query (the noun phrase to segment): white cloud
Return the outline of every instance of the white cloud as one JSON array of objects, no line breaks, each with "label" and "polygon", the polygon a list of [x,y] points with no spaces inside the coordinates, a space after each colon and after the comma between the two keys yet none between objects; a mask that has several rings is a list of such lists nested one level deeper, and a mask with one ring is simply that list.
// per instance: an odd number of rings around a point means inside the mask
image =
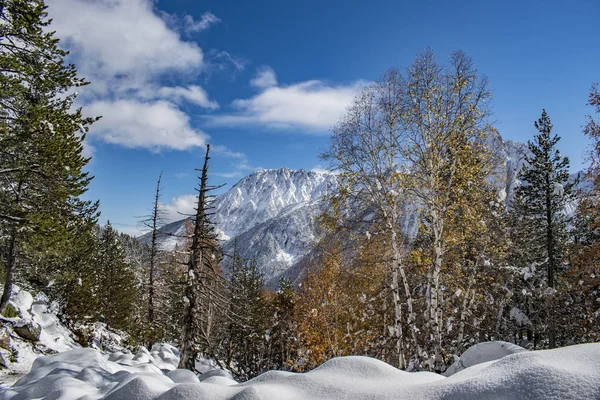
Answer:
[{"label": "white cloud", "polygon": [[226,51],[211,49],[206,54],[206,56],[203,61],[204,65],[202,72],[208,79],[216,72],[229,74],[233,79],[240,72],[244,70],[248,62],[246,59],[232,55]]},{"label": "white cloud", "polygon": [[314,172],[320,174],[325,174],[329,173],[329,170],[326,169],[321,167],[315,167],[311,169],[311,172]]},{"label": "white cloud", "polygon": [[205,90],[199,86],[195,85],[192,85],[188,87],[162,87],[157,90],[157,93],[159,97],[171,99],[176,102],[180,102],[182,100],[186,100],[198,105],[206,109],[215,110],[219,108],[218,102],[209,99],[209,97]]},{"label": "white cloud", "polygon": [[[237,110],[233,113],[211,116],[206,118],[208,125],[219,126],[235,126],[251,124],[261,125],[273,128],[294,128],[303,130],[310,133],[325,133],[336,124],[360,89],[366,84],[362,80],[349,85],[329,85],[321,81],[313,80],[287,86],[268,86],[269,74],[256,76],[250,83],[257,88],[262,84],[263,90],[258,94],[248,99],[237,99],[231,105]],[[277,83],[273,72],[271,84]]]},{"label": "white cloud", "polygon": [[92,158],[95,153],[95,148],[90,142],[87,138],[85,141],[84,139],[83,145],[82,156],[86,158]]},{"label": "white cloud", "polygon": [[213,175],[217,177],[229,179],[234,178],[240,177],[244,174],[240,171],[235,171],[231,172],[215,172],[211,175]]},{"label": "white cloud", "polygon": [[219,145],[210,146],[214,154],[230,158],[239,159],[246,159],[247,157],[245,153],[239,152],[235,152],[230,150],[225,146]]},{"label": "white cloud", "polygon": [[256,76],[250,81],[250,85],[254,87],[262,89],[278,85],[277,84],[277,80],[275,72],[270,66],[263,66],[258,69]]},{"label": "white cloud", "polygon": [[195,214],[195,208],[197,204],[197,195],[193,194],[186,194],[172,199],[170,203],[161,203],[160,206],[164,222],[168,223],[180,220]]},{"label": "white cloud", "polygon": [[94,138],[98,138],[108,143],[121,145],[130,148],[140,147],[154,150],[167,149],[182,150],[196,146],[204,146],[208,137],[204,132],[191,128],[188,116],[171,103],[167,101],[141,102],[136,100],[118,100],[116,101],[100,101],[89,104],[84,110],[91,115],[106,115],[108,118],[103,118],[94,124],[88,135]]},{"label": "white cloud", "polygon": [[220,19],[210,12],[205,12],[201,17],[199,21],[195,21],[193,17],[189,15],[184,16],[185,27],[188,32],[201,32],[209,28],[213,25],[221,21]]},{"label": "white cloud", "polygon": [[140,223],[136,226],[125,224],[114,222],[110,222],[113,227],[113,228],[120,232],[131,236],[136,237],[140,236],[148,231],[148,229],[142,225]]},{"label": "white cloud", "polygon": [[[207,12],[197,21],[188,16],[182,19],[172,18],[156,9],[154,0],[54,0],[49,3],[49,15],[54,19],[50,29],[56,30],[61,46],[71,51],[69,61],[75,63],[80,75],[92,83],[82,89],[77,106],[83,106],[87,115],[103,115],[103,119],[93,125],[88,136],[93,141],[98,140],[131,148],[164,149],[182,150],[197,146],[204,146],[208,136],[203,132],[191,126],[190,118],[182,109],[184,104],[194,105],[207,110],[217,110],[219,106],[202,87],[192,83],[208,67],[212,68],[205,58],[202,50],[194,41],[184,40],[178,32],[183,28],[198,32],[218,22],[219,18]],[[175,85],[166,87],[163,83],[166,76],[177,79]]]},{"label": "white cloud", "polygon": [[233,168],[235,170],[228,172],[213,172],[212,175],[223,178],[228,178],[226,179],[242,177],[250,173],[260,170],[265,169],[258,166],[253,166],[249,164],[246,159],[245,159],[240,162],[236,163]]},{"label": "white cloud", "polygon": [[318,165],[311,169],[311,171],[320,174],[324,174],[339,175],[340,172],[337,170],[330,170],[319,165]]},{"label": "white cloud", "polygon": [[152,0],[97,0],[92,2],[83,0],[54,0],[49,3],[49,14],[53,18],[52,29],[56,30],[62,44],[72,50],[72,56],[82,75],[92,82],[92,89],[98,93],[106,93],[112,91],[138,89],[155,77],[170,71],[193,73],[199,71],[203,62],[203,53],[196,43],[182,40],[177,32],[169,28],[163,19],[154,12]]}]

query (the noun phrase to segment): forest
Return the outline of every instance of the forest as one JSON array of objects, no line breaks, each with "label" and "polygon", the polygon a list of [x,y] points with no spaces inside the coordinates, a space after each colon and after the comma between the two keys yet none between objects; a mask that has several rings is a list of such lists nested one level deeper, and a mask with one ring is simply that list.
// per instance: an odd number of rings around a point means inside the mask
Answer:
[{"label": "forest", "polygon": [[162,177],[157,177],[155,196],[146,200],[152,212],[142,219],[152,238],[148,244],[99,223],[98,201],[84,200],[92,177],[86,169],[91,159],[82,155],[87,133],[102,116],[88,117],[76,106],[77,90],[89,83],[79,75],[52,29],[43,0],[0,0],[0,281],[3,285],[0,313],[9,319],[13,314],[9,301],[14,285],[45,294],[59,305],[59,317],[84,347],[89,343],[93,322],[102,322],[125,337],[130,348],[169,342],[180,350],[179,367],[195,371],[198,357],[207,358],[242,382],[271,370],[307,372],[335,357],[353,355],[370,356],[407,371],[444,372],[466,349],[480,342],[500,340],[539,350],[600,341],[600,91],[592,81],[587,102],[590,114],[582,129],[590,143],[586,171],[571,171],[569,159],[561,154],[561,141],[546,110],[530,117],[537,133],[528,142],[523,166],[511,184],[502,173],[504,163],[488,144],[497,131],[492,116],[490,83],[467,54],[461,51],[439,57],[428,47],[418,54],[411,65],[391,68],[361,90],[332,131],[329,145],[319,156],[337,176],[337,187],[323,199],[318,224],[323,233],[300,285],[282,277],[277,290],[268,289],[256,259],[243,259],[237,249],[225,254],[211,219],[215,189],[210,168],[211,146],[203,148],[203,164],[198,166],[196,213],[187,220],[183,244],[170,251],[160,247],[164,215],[161,207]]}]

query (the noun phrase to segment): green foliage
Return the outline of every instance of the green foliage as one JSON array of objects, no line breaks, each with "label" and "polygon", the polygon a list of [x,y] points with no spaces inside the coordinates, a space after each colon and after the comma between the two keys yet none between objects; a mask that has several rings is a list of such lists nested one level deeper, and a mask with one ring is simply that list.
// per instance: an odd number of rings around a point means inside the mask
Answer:
[{"label": "green foliage", "polygon": [[285,278],[281,278],[278,291],[272,296],[268,306],[268,314],[272,319],[268,332],[269,338],[269,359],[270,369],[286,369],[291,365],[293,352],[296,345],[296,322],[294,319],[294,311],[296,303],[298,297],[293,288],[290,280]]},{"label": "green foliage", "polygon": [[101,244],[95,276],[97,280],[98,295],[101,313],[100,319],[112,328],[125,330],[131,327],[132,320],[135,310],[136,302],[138,298],[137,293],[136,276],[125,259],[125,252],[109,222],[101,235]]},{"label": "green foliage", "polygon": [[525,311],[532,323],[534,346],[543,340],[542,347],[546,343],[551,347],[555,346],[554,290],[557,286],[556,274],[564,272],[568,266],[566,262],[566,252],[569,235],[566,216],[563,211],[567,203],[574,200],[573,189],[574,183],[569,181],[569,159],[562,156],[556,146],[560,139],[559,135],[552,135],[552,125],[548,115],[544,109],[540,118],[534,124],[539,133],[527,144],[532,156],[525,155],[525,164],[519,174],[522,184],[516,189],[511,220],[512,229],[511,240],[515,250],[512,255],[511,261],[518,275],[516,282],[517,288],[514,300],[519,309]]},{"label": "green foliage", "polygon": [[15,308],[9,303],[5,308],[2,314],[4,317],[9,318],[16,318],[20,317],[19,314]]},{"label": "green foliage", "polygon": [[248,261],[244,260],[234,250],[229,291],[229,322],[226,334],[226,355],[227,365],[237,378],[243,381],[247,380],[267,370],[267,353],[265,335],[269,326],[269,321],[267,311],[267,304],[262,294],[264,282],[262,276],[259,272],[255,260]]},{"label": "green foliage", "polygon": [[[91,178],[84,169],[89,160],[82,155],[85,133],[95,118],[84,118],[80,109],[71,111],[75,96],[72,89],[87,83],[76,75],[75,67],[64,63],[65,52],[58,47],[58,40],[48,28],[50,23],[42,0],[7,0],[2,2],[0,9],[0,81],[0,177],[4,190],[0,191],[0,230],[3,238],[0,242],[5,266],[5,289],[0,308],[6,304],[13,279],[28,279],[36,285],[42,286],[51,280],[46,272],[54,273],[60,262],[61,256],[82,224],[91,229],[97,218],[97,203],[81,200],[80,196],[86,191]],[[42,265],[51,271],[38,270]]]}]

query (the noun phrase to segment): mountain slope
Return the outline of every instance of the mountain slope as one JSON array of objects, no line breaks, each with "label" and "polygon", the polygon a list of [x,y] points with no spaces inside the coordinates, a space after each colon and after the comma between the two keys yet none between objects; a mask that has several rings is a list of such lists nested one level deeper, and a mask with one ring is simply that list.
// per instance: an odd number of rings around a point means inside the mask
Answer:
[{"label": "mountain slope", "polygon": [[[212,218],[226,254],[233,254],[233,247],[237,244],[240,255],[247,259],[255,258],[267,281],[277,276],[294,265],[311,247],[322,236],[314,219],[319,211],[323,197],[331,190],[335,182],[335,175],[302,170],[291,170],[287,168],[258,171],[243,178],[226,192],[215,199],[212,204],[214,214]],[[166,250],[173,250],[176,244],[182,245],[185,240],[181,237],[185,232],[185,219],[162,226],[159,241],[162,248]],[[229,266],[230,258],[226,256],[222,265],[226,273]],[[140,237],[141,241],[149,243],[151,235],[147,234]]]}]

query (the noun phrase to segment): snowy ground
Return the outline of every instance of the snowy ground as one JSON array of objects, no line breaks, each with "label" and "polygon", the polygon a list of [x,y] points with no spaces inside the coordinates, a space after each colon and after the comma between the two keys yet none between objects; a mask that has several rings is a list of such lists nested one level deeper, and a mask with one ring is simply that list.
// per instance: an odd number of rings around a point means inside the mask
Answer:
[{"label": "snowy ground", "polygon": [[466,368],[449,377],[426,372],[410,373],[398,370],[380,361],[364,357],[344,357],[331,360],[311,372],[299,374],[277,371],[271,371],[243,384],[238,384],[223,371],[211,370],[198,377],[189,371],[175,369],[178,351],[169,345],[156,346],[151,353],[144,349],[136,355],[115,353],[109,357],[94,349],[78,349],[36,359],[31,372],[20,380],[12,387],[0,392],[0,399],[121,399],[157,399],[164,400],[187,399],[367,399],[519,399],[600,399],[600,344],[587,344],[552,350],[531,352],[523,351]]},{"label": "snowy ground", "polygon": [[[178,399],[239,400],[262,399],[452,399],[600,399],[600,344],[588,344],[552,350],[531,352],[506,342],[481,343],[468,349],[444,376],[427,372],[407,373],[377,360],[364,357],[345,357],[333,359],[312,371],[300,374],[272,370],[242,385],[235,382],[227,372],[216,369],[205,361],[197,363],[197,369],[203,373],[198,376],[189,371],[177,369],[179,351],[169,344],[155,345],[150,352],[143,347],[135,355],[118,346],[100,346],[104,343],[116,343],[120,339],[99,325],[94,327],[94,346],[104,349],[81,348],[71,338],[72,334],[60,324],[43,294],[33,298],[26,291],[17,291],[12,301],[21,316],[10,319],[3,318],[4,330],[10,334],[10,343],[20,354],[9,370],[0,370],[0,400],[40,399],[57,400],[82,399],[141,399],[173,400]],[[9,326],[20,321],[40,324],[41,332],[38,342],[21,340]]]},{"label": "snowy ground", "polygon": [[[17,312],[18,316],[11,318],[0,317],[0,336],[2,340],[0,347],[0,356],[11,365],[6,368],[0,368],[0,387],[13,382],[29,371],[35,359],[42,355],[66,351],[80,347],[72,338],[72,333],[61,324],[56,315],[51,304],[44,294],[40,293],[35,298],[28,292],[18,287],[14,287],[10,303],[13,309]],[[25,340],[15,333],[13,328],[14,324],[36,326],[40,329],[39,339],[35,341]]]},{"label": "snowy ground", "polygon": [[[82,348],[74,339],[74,334],[62,324],[56,314],[58,308],[57,304],[50,301],[43,293],[39,293],[34,297],[27,291],[15,286],[10,301],[10,306],[18,315],[11,318],[0,316],[0,388],[8,386],[15,382],[30,371],[35,359],[41,356]],[[118,334],[107,329],[105,324],[101,323],[85,325],[90,341],[90,346],[108,352],[125,350],[121,345],[123,338]],[[15,330],[15,326],[28,326],[34,329],[39,329],[39,336],[37,340],[23,338]]]}]

